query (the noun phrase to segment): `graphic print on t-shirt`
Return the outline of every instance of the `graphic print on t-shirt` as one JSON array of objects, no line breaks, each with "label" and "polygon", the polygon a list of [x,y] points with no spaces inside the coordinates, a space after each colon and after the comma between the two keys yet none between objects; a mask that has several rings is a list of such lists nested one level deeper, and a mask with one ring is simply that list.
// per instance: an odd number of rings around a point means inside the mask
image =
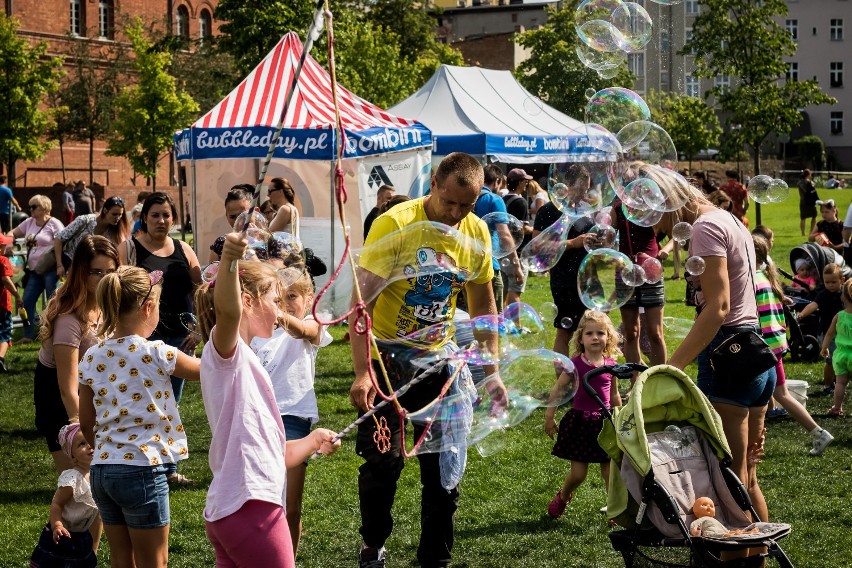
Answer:
[{"label": "graphic print on t-shirt", "polygon": [[457,262],[446,253],[437,252],[433,248],[421,247],[416,250],[414,264],[405,265],[403,272],[411,277],[407,279],[410,289],[404,296],[404,303],[400,308],[397,318],[396,327],[398,336],[403,336],[415,330],[448,319],[451,302],[463,287],[468,275],[466,270],[457,268]]}]

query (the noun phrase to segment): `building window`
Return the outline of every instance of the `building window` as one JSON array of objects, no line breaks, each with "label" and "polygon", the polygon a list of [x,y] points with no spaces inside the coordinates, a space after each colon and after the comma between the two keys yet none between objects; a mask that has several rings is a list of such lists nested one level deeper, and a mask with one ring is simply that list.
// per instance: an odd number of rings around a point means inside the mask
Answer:
[{"label": "building window", "polygon": [[830,41],[843,41],[843,19],[830,19]]},{"label": "building window", "polygon": [[792,40],[797,41],[798,39],[798,19],[786,19],[785,22],[785,28],[790,35]]},{"label": "building window", "polygon": [[199,20],[199,36],[202,41],[206,39],[211,37],[212,33],[212,17],[209,11],[203,8],[200,13]]},{"label": "building window", "polygon": [[113,0],[99,0],[99,38],[114,39],[114,9]]},{"label": "building window", "polygon": [[843,87],[843,62],[830,62],[830,87]]},{"label": "building window", "polygon": [[663,29],[660,33],[660,50],[661,54],[667,54],[670,50],[671,45],[669,32]]},{"label": "building window", "polygon": [[685,80],[685,95],[692,97],[700,97],[700,81],[697,77],[690,75],[686,75]]},{"label": "building window", "polygon": [[668,70],[661,70],[660,73],[660,80],[661,86],[668,87],[670,79],[670,75]]},{"label": "building window", "polygon": [[82,36],[84,35],[85,28],[83,6],[83,0],[70,0],[70,30],[73,35]]},{"label": "building window", "polygon": [[[692,42],[693,34],[693,28],[685,28],[685,39],[686,43]],[[688,55],[697,55],[697,47],[693,45],[690,49]]]},{"label": "building window", "polygon": [[788,68],[786,76],[786,80],[789,82],[798,82],[799,78],[799,69],[798,62],[788,62]]},{"label": "building window", "polygon": [[628,66],[630,71],[635,77],[639,78],[643,78],[645,73],[644,64],[645,55],[642,53],[632,53],[628,55]]},{"label": "building window", "polygon": [[843,134],[843,111],[832,111],[830,114],[830,126],[831,134],[836,135]]},{"label": "building window", "polygon": [[686,14],[691,15],[699,15],[700,9],[699,0],[686,0],[685,4],[685,8]]},{"label": "building window", "polygon": [[187,7],[182,5],[177,8],[176,14],[175,31],[177,35],[183,38],[189,39],[189,13]]},{"label": "building window", "polygon": [[717,75],[714,79],[714,86],[720,90],[720,91],[725,92],[729,89],[730,85],[730,76],[726,75]]}]

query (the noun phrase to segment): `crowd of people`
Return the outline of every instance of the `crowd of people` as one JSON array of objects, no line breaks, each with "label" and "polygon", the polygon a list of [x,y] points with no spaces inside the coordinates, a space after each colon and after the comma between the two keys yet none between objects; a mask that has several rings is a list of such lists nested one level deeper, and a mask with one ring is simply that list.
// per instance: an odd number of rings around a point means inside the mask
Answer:
[{"label": "crowd of people", "polygon": [[[114,566],[165,566],[168,561],[169,490],[195,483],[178,472],[177,463],[190,456],[179,409],[184,380],[199,380],[210,431],[209,462],[213,475],[203,514],[218,566],[293,566],[299,543],[307,458],[314,453],[332,454],[341,445],[334,432],[313,426],[320,418],[313,386],[318,350],[332,342],[328,331],[311,316],[315,276],[326,269],[315,261],[294,281],[283,284],[278,274],[293,258],[270,248],[246,261],[247,240],[240,231],[223,235],[210,245],[209,262],[220,263],[214,279],[202,279],[202,268],[193,249],[169,234],[179,214],[169,194],[157,192],[142,196],[135,229],[120,197],[107,198],[99,211],[74,205],[68,226],[51,216],[51,200],[38,194],[29,200],[31,218],[6,234],[27,240],[29,277],[21,299],[11,280],[4,297],[15,294],[33,316],[23,336],[42,340],[35,372],[36,427],[47,445],[59,478],[49,517],[32,557],[32,566],[47,566],[63,556],[94,567],[101,533],[107,534]],[[643,362],[640,337],[648,336],[647,362],[683,368],[697,360],[697,384],[719,415],[731,451],[733,471],[742,479],[761,521],[769,514],[757,476],[770,400],[790,413],[811,435],[810,455],[820,456],[833,439],[787,391],[781,357],[788,349],[783,306],[790,301],[770,256],[774,236],[767,227],[745,228],[748,195],[732,171],[727,184],[718,189],[661,174],[639,161],[629,166],[633,175],[652,179],[681,208],[665,213],[654,227],[636,226],[614,204],[612,218],[622,252],[638,265],[651,257],[662,261],[675,249],[672,230],[681,221],[694,227],[685,250],[705,263],[701,275],[686,275],[696,308],[695,323],[671,355],[663,338],[664,282],[639,285],[621,308],[622,331],[618,332],[607,314],[586,307],[577,295],[577,276],[593,221],[584,217],[574,222],[566,237],[565,252],[549,272],[549,286],[556,309],[554,351],[569,357],[580,374],[615,361]],[[412,239],[398,242],[398,250],[365,252],[359,260],[359,283],[378,292],[365,306],[375,343],[368,345],[361,318],[349,318],[353,375],[349,399],[360,415],[370,411],[419,372],[395,339],[429,326],[450,322],[461,304],[471,318],[495,314],[522,297],[528,273],[517,251],[500,261],[444,239],[425,245]],[[441,222],[478,243],[493,242],[481,216],[509,212],[523,223],[522,248],[563,215],[524,168],[503,171],[456,152],[439,163],[426,196],[412,200],[383,185],[364,227],[365,247],[421,221]],[[394,527],[392,507],[405,460],[400,442],[405,419],[389,404],[358,425],[355,451],[363,460],[358,477],[362,545],[357,557],[361,567],[380,568],[387,562],[385,545]],[[841,415],[852,359],[852,285],[837,265],[828,262],[811,290],[814,266],[804,267],[797,280],[811,300],[801,314],[818,313],[827,387],[834,395],[831,415]],[[551,518],[562,516],[595,462],[607,484],[609,457],[596,441],[604,420],[594,400],[581,390],[559,423],[554,408],[546,409],[544,431],[555,440],[553,455],[571,462],[567,476],[546,509]],[[448,486],[440,453],[418,453],[422,523],[416,559],[424,568],[446,566],[452,561],[455,513],[461,500],[457,481]],[[739,381],[721,381],[711,368],[710,355],[725,339],[748,330],[761,334],[778,358],[776,366]],[[298,239],[300,220],[293,187],[285,178],[274,178],[260,209],[273,231],[285,231]],[[431,255],[459,270],[438,275],[452,281],[416,295],[419,278],[389,280],[387,254],[399,268],[414,266]],[[819,202],[823,220],[812,228],[810,239],[842,250],[852,227],[838,220],[835,203]],[[426,406],[440,394],[453,370],[439,367],[399,400],[409,413]],[[231,227],[253,204],[253,185],[237,185],[226,194],[223,211]],[[609,408],[622,402],[612,375],[601,374],[592,387]],[[492,406],[508,405],[508,392],[498,378],[489,385]],[[497,353],[497,333],[477,330],[478,346]],[[459,349],[451,336],[429,348],[444,357]],[[579,165],[571,183],[591,185],[589,173]],[[52,297],[37,320],[35,301],[44,291]],[[498,367],[484,363],[483,374],[493,376]],[[571,378],[556,376],[555,392]],[[195,314],[196,326],[186,326],[186,314]],[[201,340],[205,343],[200,359],[193,356]],[[414,424],[415,437],[424,432],[424,424]],[[5,338],[0,328],[0,364]]]}]

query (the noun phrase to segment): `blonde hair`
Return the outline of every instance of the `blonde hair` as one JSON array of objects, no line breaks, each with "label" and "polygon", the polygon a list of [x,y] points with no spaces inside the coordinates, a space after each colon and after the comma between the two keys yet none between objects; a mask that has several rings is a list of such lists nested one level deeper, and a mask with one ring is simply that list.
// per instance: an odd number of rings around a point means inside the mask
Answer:
[{"label": "blonde hair", "polygon": [[[669,225],[668,232],[676,222],[682,220],[691,221],[698,216],[700,205],[715,205],[704,195],[703,191],[689,183],[686,179],[675,172],[659,166],[650,164],[640,161],[636,161],[629,164],[624,174],[625,179],[631,180],[641,177],[646,177],[656,182],[668,202],[684,204],[677,210],[663,215]],[[684,213],[688,213],[689,217],[685,217]]]},{"label": "blonde hair", "polygon": [[[241,291],[256,299],[262,298],[274,285],[281,285],[273,267],[267,263],[254,261],[248,261],[239,263],[239,283]],[[194,297],[198,326],[197,330],[205,342],[209,340],[212,329],[216,324],[216,317],[214,301],[214,293],[215,281],[211,283],[205,283],[197,288]]]},{"label": "blonde hair", "polygon": [[118,325],[122,316],[136,312],[147,299],[158,304],[161,290],[160,283],[152,284],[151,275],[144,269],[133,266],[121,265],[114,273],[110,273],[104,276],[98,286],[96,294],[97,303],[101,311],[102,322],[98,331],[99,335],[110,335]]},{"label": "blonde hair", "polygon": [[603,350],[604,357],[616,358],[620,357],[622,353],[618,347],[620,341],[620,337],[610,318],[605,313],[594,310],[588,310],[583,315],[580,320],[572,341],[573,345],[573,352],[577,355],[585,352],[582,342],[582,338],[586,325],[591,322],[601,324],[607,332],[607,340]]},{"label": "blonde hair", "polygon": [[758,267],[763,264],[767,265],[762,272],[766,277],[774,294],[782,301],[786,298],[779,279],[776,267],[774,263],[769,257],[769,253],[771,248],[769,240],[763,236],[758,234],[752,234],[755,252],[755,256]]},{"label": "blonde hair", "polygon": [[28,204],[35,203],[49,214],[52,209],[52,203],[51,199],[44,195],[40,194],[35,194],[28,200]]}]

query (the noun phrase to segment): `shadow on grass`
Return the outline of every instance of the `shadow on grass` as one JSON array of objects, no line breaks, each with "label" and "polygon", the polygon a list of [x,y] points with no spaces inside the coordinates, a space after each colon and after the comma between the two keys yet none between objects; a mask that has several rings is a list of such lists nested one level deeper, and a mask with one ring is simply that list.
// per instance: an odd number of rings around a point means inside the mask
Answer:
[{"label": "shadow on grass", "polygon": [[18,505],[31,504],[38,505],[49,504],[53,497],[55,490],[46,488],[33,488],[17,491],[0,491],[0,505],[7,504],[14,504]]},{"label": "shadow on grass", "polygon": [[532,519],[525,521],[509,521],[487,524],[479,524],[475,527],[456,529],[456,538],[484,537],[485,536],[497,536],[508,533],[522,534],[524,535],[536,533],[541,533],[565,531],[565,526],[553,520],[546,516],[543,516],[537,520]]},{"label": "shadow on grass", "polygon": [[38,440],[42,439],[42,435],[37,431],[30,429],[18,429],[12,430],[0,431],[0,443],[7,438],[18,440]]}]

